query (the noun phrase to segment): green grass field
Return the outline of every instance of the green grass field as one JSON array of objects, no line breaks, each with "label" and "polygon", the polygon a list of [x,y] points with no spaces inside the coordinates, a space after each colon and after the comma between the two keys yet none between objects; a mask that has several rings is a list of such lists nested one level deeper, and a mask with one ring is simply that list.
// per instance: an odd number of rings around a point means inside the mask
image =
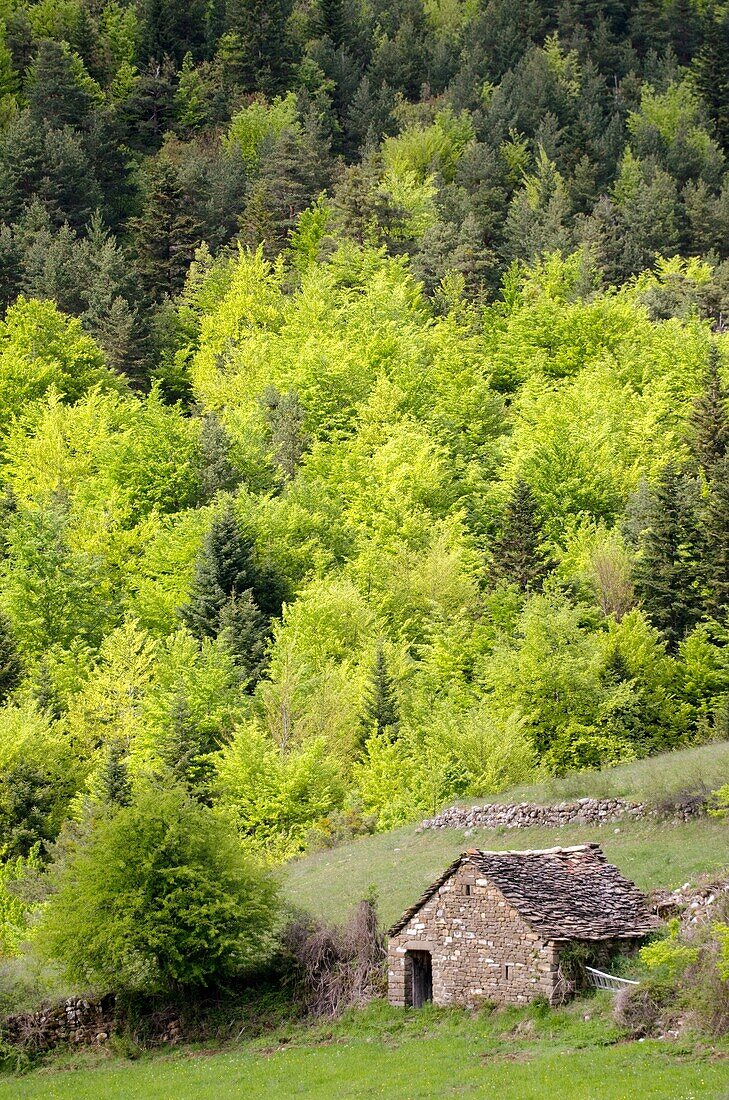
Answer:
[{"label": "green grass field", "polygon": [[393,1010],[380,1001],[328,1028],[298,1028],[216,1051],[208,1048],[187,1049],[130,1062],[114,1059],[81,1066],[66,1058],[67,1072],[44,1070],[21,1079],[0,1079],[0,1100],[222,1100],[228,1098],[334,1100],[381,1097],[391,1100],[435,1100],[442,1097],[492,1097],[504,1100],[724,1100],[729,1096],[729,1045],[703,1046],[698,1041],[626,1043],[610,1018],[610,1003],[594,996],[558,1011],[510,1010],[475,1017],[457,1010]]}]

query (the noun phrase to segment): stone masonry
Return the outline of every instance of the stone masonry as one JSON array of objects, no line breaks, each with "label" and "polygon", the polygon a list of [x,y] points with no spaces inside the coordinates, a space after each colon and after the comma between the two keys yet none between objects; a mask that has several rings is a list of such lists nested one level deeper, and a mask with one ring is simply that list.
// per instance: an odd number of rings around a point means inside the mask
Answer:
[{"label": "stone masonry", "polygon": [[460,1004],[475,1007],[484,1002],[522,1004],[542,995],[552,1002],[561,995],[560,957],[574,944],[586,944],[594,955],[635,946],[661,923],[648,907],[646,897],[608,861],[597,843],[537,850],[488,852],[473,848],[459,856],[393,926],[389,933],[388,964],[388,997],[395,1006],[417,1006],[430,998],[437,1005]]},{"label": "stone masonry", "polygon": [[557,979],[558,953],[556,945],[545,942],[527,924],[496,888],[480,877],[475,869],[466,864],[444,883],[389,943],[389,999],[392,1004],[402,1006],[412,1003],[408,951],[425,950],[432,954],[432,1000],[436,1005],[461,1004],[473,1006],[486,1002],[503,1003],[525,1003],[541,994],[551,998]]}]

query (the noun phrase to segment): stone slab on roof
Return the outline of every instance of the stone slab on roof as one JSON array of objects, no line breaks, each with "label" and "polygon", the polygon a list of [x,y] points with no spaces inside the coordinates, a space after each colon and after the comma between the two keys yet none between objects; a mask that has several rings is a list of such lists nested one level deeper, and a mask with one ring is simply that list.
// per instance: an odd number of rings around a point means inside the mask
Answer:
[{"label": "stone slab on roof", "polygon": [[661,923],[650,911],[645,895],[608,862],[598,843],[578,846],[538,850],[493,852],[473,849],[459,856],[390,930],[391,937],[401,931],[418,911],[461,866],[468,864],[478,876],[497,887],[506,899],[534,929],[547,940],[596,940],[640,937],[656,929]]}]

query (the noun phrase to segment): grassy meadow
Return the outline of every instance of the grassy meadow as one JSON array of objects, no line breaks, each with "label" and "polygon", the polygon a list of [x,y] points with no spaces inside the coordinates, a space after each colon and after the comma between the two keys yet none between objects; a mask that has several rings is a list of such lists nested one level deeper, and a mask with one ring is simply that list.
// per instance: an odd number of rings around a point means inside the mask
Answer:
[{"label": "grassy meadow", "polygon": [[67,1056],[25,1078],[0,1081],[0,1100],[225,1100],[242,1097],[282,1100],[300,1096],[312,1100],[356,1100],[379,1097],[389,1100],[431,1100],[435,1097],[493,1097],[502,1100],[725,1100],[729,1095],[729,1044],[708,1047],[697,1040],[628,1042],[611,1020],[609,999],[595,996],[554,1011],[538,1007],[472,1015],[455,1009],[394,1010],[379,1001],[331,1026],[299,1027],[218,1049],[207,1047],[187,1048],[130,1061],[103,1055]]}]

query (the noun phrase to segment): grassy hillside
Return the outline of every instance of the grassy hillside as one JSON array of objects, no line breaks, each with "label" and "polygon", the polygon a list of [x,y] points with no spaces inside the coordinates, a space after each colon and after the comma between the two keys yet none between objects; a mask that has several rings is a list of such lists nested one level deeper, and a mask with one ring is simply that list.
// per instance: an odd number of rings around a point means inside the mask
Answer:
[{"label": "grassy hillside", "polygon": [[[349,843],[288,864],[284,873],[284,890],[289,902],[329,920],[340,920],[361,897],[374,889],[378,895],[382,920],[390,924],[459,852],[470,846],[489,849],[534,848],[592,842],[601,843],[609,859],[642,888],[674,887],[701,874],[718,872],[729,865],[729,828],[715,818],[685,822],[627,821],[618,825],[547,828],[476,830],[442,829],[419,832],[416,824]],[[683,789],[712,788],[729,779],[729,744],[721,743],[674,753],[599,772],[583,773],[542,785],[516,789],[499,796],[499,800],[551,801],[584,796],[620,796],[656,802],[671,798]]]},{"label": "grassy hillside", "polygon": [[351,906],[373,889],[377,892],[382,920],[389,925],[460,851],[473,846],[492,850],[537,848],[600,841],[608,858],[644,890],[660,886],[674,887],[705,872],[717,872],[729,865],[729,829],[719,821],[703,819],[681,824],[630,822],[616,826],[584,826],[560,829],[540,828],[517,830],[473,830],[467,838],[462,830],[436,830],[417,833],[415,827],[407,827],[385,834],[360,839],[350,844],[297,861],[285,868],[284,893],[291,902],[326,919],[342,920]]},{"label": "grassy hillside", "polygon": [[[379,1002],[331,1027],[303,1028],[229,1046],[225,1050],[187,1049],[163,1056],[147,1056],[135,1063],[89,1056],[79,1073],[38,1072],[23,1080],[0,1082],[0,1100],[170,1100],[216,1100],[244,1096],[284,1100],[294,1097],[322,1100],[384,1097],[388,1100],[430,1100],[434,1097],[496,1097],[507,1100],[625,1100],[628,1096],[649,1100],[675,1100],[700,1096],[704,1100],[725,1100],[729,1086],[729,1062],[725,1043],[709,1049],[695,1041],[627,1043],[611,1020],[609,1003],[596,997],[555,1012],[525,1009],[473,1016],[456,1010],[394,1010]],[[76,1068],[85,1057],[74,1054]]]}]

